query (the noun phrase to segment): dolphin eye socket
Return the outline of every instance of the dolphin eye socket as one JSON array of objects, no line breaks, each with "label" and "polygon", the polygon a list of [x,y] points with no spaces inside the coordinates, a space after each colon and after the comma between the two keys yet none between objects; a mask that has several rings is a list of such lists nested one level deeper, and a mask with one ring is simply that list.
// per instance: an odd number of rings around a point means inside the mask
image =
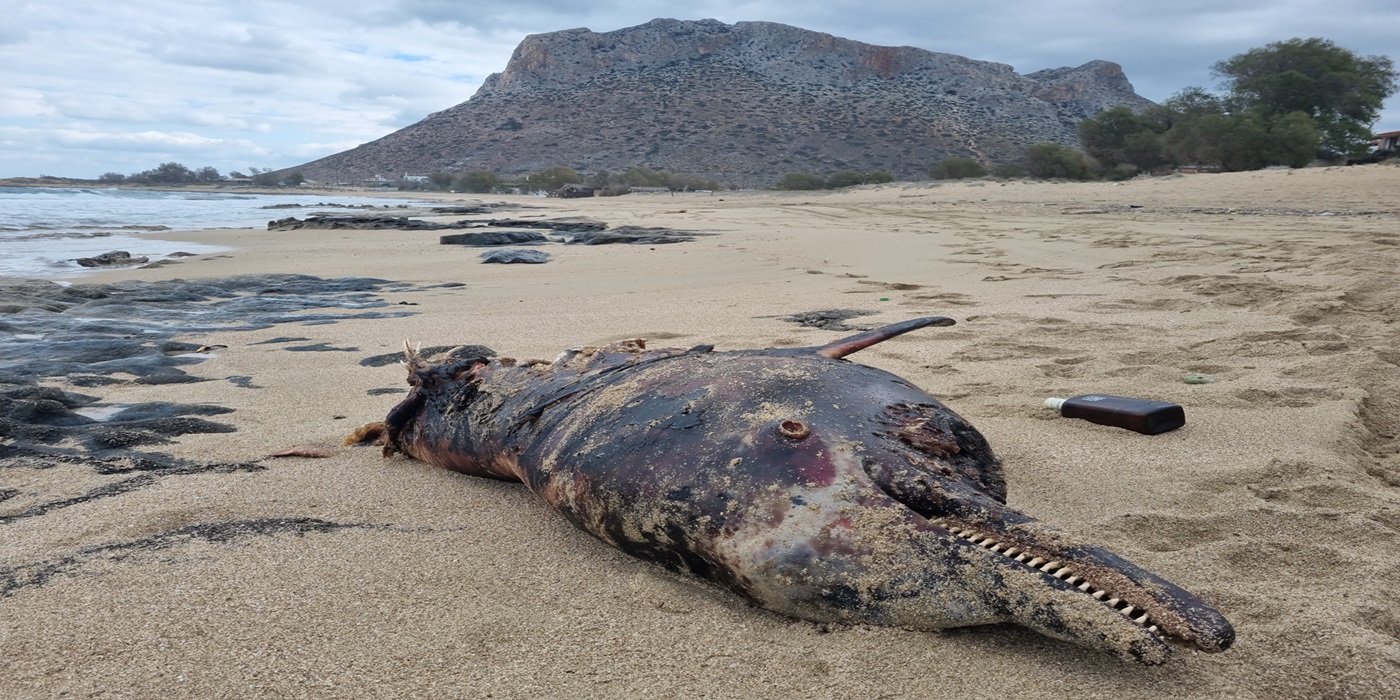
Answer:
[{"label": "dolphin eye socket", "polygon": [[777,427],[777,432],[784,437],[794,440],[800,440],[810,435],[811,431],[807,425],[799,421],[793,420],[782,420]]}]

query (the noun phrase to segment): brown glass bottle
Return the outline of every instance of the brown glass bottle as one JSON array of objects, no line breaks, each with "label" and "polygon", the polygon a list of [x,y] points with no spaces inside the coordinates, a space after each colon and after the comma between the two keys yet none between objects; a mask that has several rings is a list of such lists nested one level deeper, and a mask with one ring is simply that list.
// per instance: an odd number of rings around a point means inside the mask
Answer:
[{"label": "brown glass bottle", "polygon": [[1077,396],[1069,399],[1050,398],[1044,404],[1050,408],[1059,410],[1062,416],[1087,420],[1094,423],[1122,428],[1149,435],[1160,434],[1183,426],[1185,422],[1184,409],[1180,406],[1172,403],[1099,394]]}]

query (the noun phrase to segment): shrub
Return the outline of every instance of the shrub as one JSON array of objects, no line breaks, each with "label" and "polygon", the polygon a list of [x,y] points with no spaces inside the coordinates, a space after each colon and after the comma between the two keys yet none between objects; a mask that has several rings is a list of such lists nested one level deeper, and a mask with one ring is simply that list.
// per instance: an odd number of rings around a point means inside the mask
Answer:
[{"label": "shrub", "polygon": [[500,178],[492,172],[486,171],[470,171],[460,175],[455,179],[453,188],[460,192],[477,193],[485,193],[492,192],[502,184]]},{"label": "shrub", "polygon": [[1091,165],[1088,158],[1083,152],[1050,142],[1031,145],[1027,150],[1025,166],[1030,176],[1043,179],[1059,178],[1077,180],[1086,180],[1093,179]]},{"label": "shrub", "polygon": [[848,170],[843,170],[832,174],[826,180],[825,186],[829,188],[840,188],[863,184],[865,179],[860,173]]},{"label": "shrub", "polygon": [[783,190],[816,190],[823,189],[826,184],[826,180],[819,175],[811,173],[787,173],[779,182],[776,187]]},{"label": "shrub", "polygon": [[982,163],[971,158],[954,156],[945,158],[933,166],[928,173],[931,178],[937,180],[947,180],[983,177],[989,173]]}]

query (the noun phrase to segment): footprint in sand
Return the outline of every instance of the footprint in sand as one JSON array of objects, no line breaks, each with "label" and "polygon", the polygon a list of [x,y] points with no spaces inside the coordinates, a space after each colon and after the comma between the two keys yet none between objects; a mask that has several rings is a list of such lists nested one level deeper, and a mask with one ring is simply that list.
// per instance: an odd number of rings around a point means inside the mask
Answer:
[{"label": "footprint in sand", "polygon": [[1155,513],[1130,513],[1113,518],[1106,529],[1120,532],[1137,545],[1154,552],[1175,552],[1226,539],[1230,536],[1227,525],[1217,516],[1195,516]]},{"label": "footprint in sand", "polygon": [[1014,359],[1028,359],[1060,356],[1070,353],[1068,349],[1013,340],[986,339],[975,346],[954,353],[951,359],[968,362],[999,361]]},{"label": "footprint in sand", "polygon": [[895,282],[885,282],[870,280],[858,280],[857,284],[877,286],[882,289],[894,291],[905,291],[923,289],[925,285]]},{"label": "footprint in sand", "polygon": [[1092,311],[1114,312],[1125,311],[1135,312],[1150,311],[1185,312],[1201,308],[1201,303],[1198,299],[1182,298],[1150,298],[1148,299],[1118,299],[1093,302],[1088,308]]},{"label": "footprint in sand", "polygon": [[944,305],[953,306],[975,306],[979,304],[966,294],[951,292],[944,292],[942,293],[927,293],[911,295],[908,297],[913,300],[938,302]]},{"label": "footprint in sand", "polygon": [[1322,402],[1342,400],[1343,396],[1340,392],[1331,389],[1315,387],[1290,387],[1279,389],[1262,389],[1256,388],[1240,389],[1230,393],[1239,402],[1235,405],[1242,407],[1269,407],[1302,408],[1310,407]]}]

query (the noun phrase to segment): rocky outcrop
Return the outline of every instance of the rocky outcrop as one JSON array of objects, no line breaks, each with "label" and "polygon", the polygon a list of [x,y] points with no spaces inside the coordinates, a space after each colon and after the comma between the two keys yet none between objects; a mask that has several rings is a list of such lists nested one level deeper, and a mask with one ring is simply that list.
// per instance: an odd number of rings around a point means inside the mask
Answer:
[{"label": "rocky outcrop", "polygon": [[499,249],[483,253],[479,256],[482,263],[515,264],[542,264],[548,262],[551,257],[548,253],[536,250],[506,249]]},{"label": "rocky outcrop", "polygon": [[1114,105],[1147,106],[1116,64],[1103,61],[1021,75],[1009,66],[911,47],[876,46],[778,23],[658,20],[605,34],[576,29],[529,36],[519,45],[503,72],[489,76],[473,98],[369,144],[294,168],[317,180],[337,181],[408,172],[487,170],[514,175],[563,164],[585,172],[640,166],[721,180],[732,186],[763,186],[792,171],[888,170],[901,177],[923,177],[934,161],[955,154],[992,162],[1016,161],[1030,144],[1047,141],[1076,145],[1076,121]]},{"label": "rocky outcrop", "polygon": [[82,267],[105,267],[131,265],[145,263],[149,260],[147,256],[132,257],[128,251],[111,251],[96,256],[76,259],[75,262]]},{"label": "rocky outcrop", "polygon": [[543,233],[532,231],[498,230],[497,231],[475,232],[459,234],[452,234],[440,236],[439,243],[446,245],[462,245],[480,247],[542,243],[548,240]]}]

